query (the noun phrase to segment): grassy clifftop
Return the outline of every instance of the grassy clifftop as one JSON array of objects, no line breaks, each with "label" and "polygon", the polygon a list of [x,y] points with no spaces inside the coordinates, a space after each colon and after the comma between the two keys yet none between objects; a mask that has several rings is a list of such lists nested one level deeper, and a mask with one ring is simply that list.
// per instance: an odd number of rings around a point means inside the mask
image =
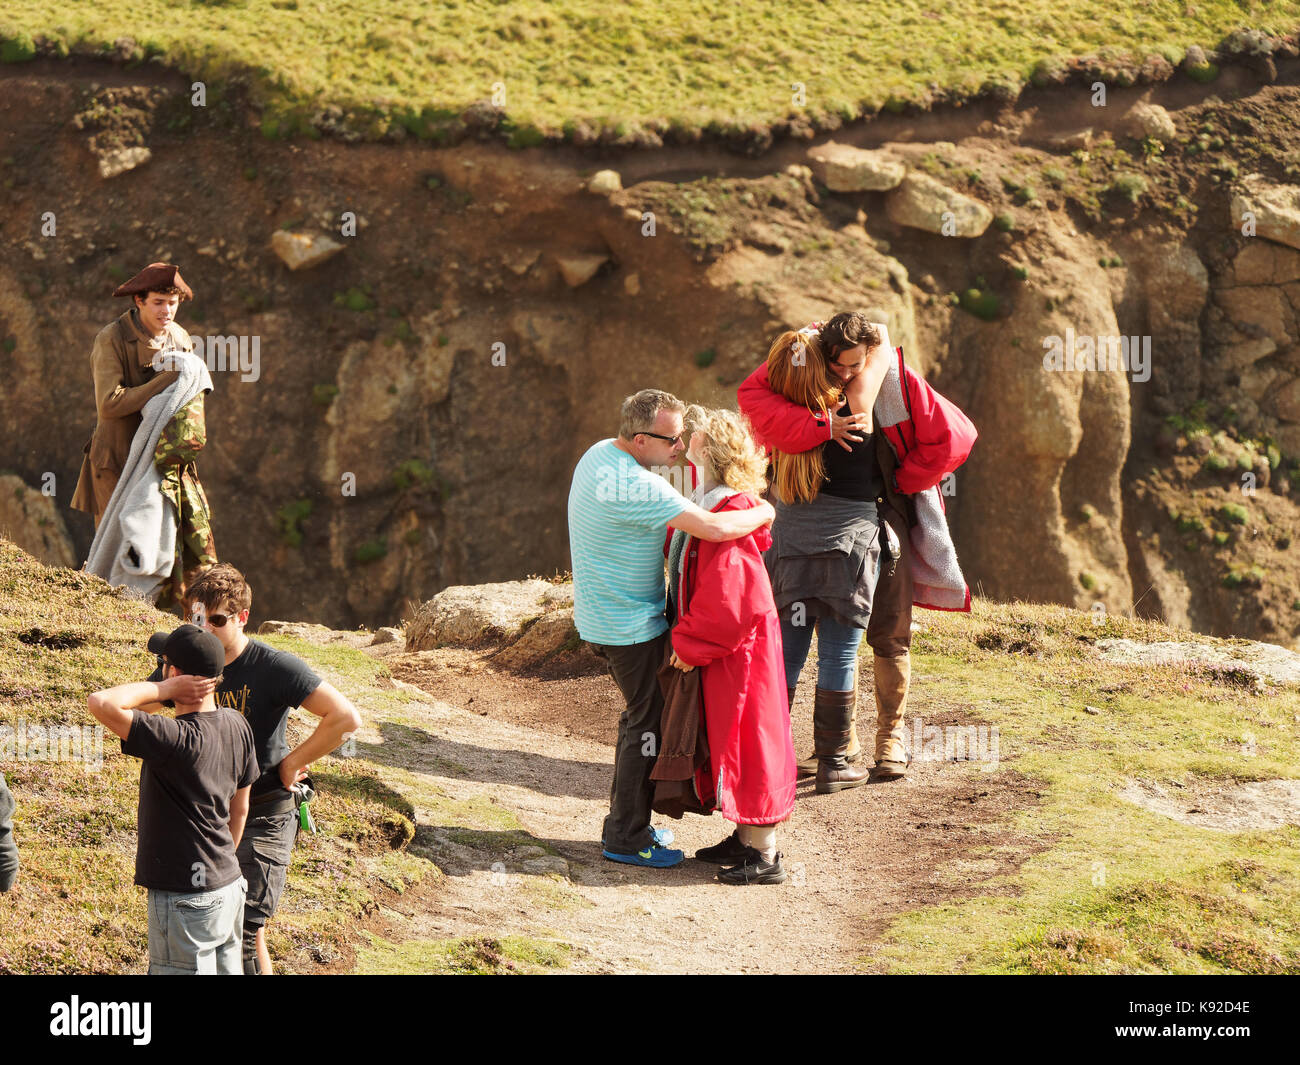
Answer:
[{"label": "grassy clifftop", "polygon": [[[994,756],[959,763],[971,804],[1013,774],[1037,799],[988,821],[958,803],[926,846],[935,847],[936,884],[965,885],[942,903],[914,906],[879,925],[865,912],[862,967],[879,971],[1300,973],[1300,691],[1229,664],[1120,664],[1101,655],[1104,640],[1204,642],[1225,653],[1242,653],[1244,644],[1176,633],[1159,624],[1043,606],[977,602],[971,615],[921,613],[914,641],[909,731],[914,759],[951,759],[947,736],[924,730],[927,720],[997,728]],[[454,796],[445,783],[473,775],[439,755],[442,724],[474,713],[447,707],[430,717],[427,697],[391,682],[386,664],[354,648],[282,635],[259,637],[302,656],[353,699],[366,723],[355,749],[317,763],[319,835],[300,837],[282,912],[271,927],[271,948],[279,967],[299,971],[542,971],[564,966],[587,949],[562,914],[606,895],[583,878],[530,884],[526,912],[568,931],[532,940],[489,927],[473,937],[394,942],[368,919],[388,908],[415,914],[436,911],[456,877],[463,911],[474,909],[472,868],[494,870],[519,843],[557,850],[524,827],[569,790],[553,779],[522,780]],[[3,757],[3,767],[19,803],[15,829],[24,863],[19,888],[0,905],[0,973],[139,972],[145,967],[146,929],[143,893],[132,885],[138,768],[109,736],[100,762]],[[143,641],[176,619],[113,593],[99,578],[42,565],[0,539],[0,726],[36,728],[94,725],[84,706],[87,692],[147,674],[152,664]],[[571,851],[585,824],[574,823],[555,842]],[[575,755],[544,760],[547,772],[563,776]],[[704,940],[713,917],[706,907],[698,915]],[[928,787],[923,767],[904,788]],[[308,725],[294,718],[291,743]]]},{"label": "grassy clifftop", "polygon": [[545,135],[581,136],[581,127],[625,137],[642,128],[691,133],[769,125],[788,119],[825,125],[930,98],[1019,89],[1033,75],[1050,78],[1069,57],[1098,56],[1097,72],[1122,78],[1125,62],[1137,69],[1149,55],[1177,65],[1190,45],[1214,47],[1241,27],[1285,35],[1300,27],[1300,3],[1156,0],[1136,6],[1089,0],[1054,5],[1046,0],[977,0],[956,6],[908,1],[887,5],[841,0],[816,3],[641,0],[615,5],[592,0],[422,3],[412,0],[357,5],[343,0],[197,0],[184,6],[153,0],[102,0],[92,5],[65,0],[10,0],[0,23],[0,60],[21,61],[43,47],[50,54],[108,54],[132,63],[154,59],[211,83],[245,75],[267,111],[268,132],[308,131],[308,113],[329,104],[368,113],[364,132],[380,136],[396,123],[419,135],[435,136],[473,101],[488,100],[503,109],[516,144],[534,143]]},{"label": "grassy clifftop", "polygon": [[[155,662],[143,645],[152,632],[170,630],[179,620],[137,600],[121,598],[101,579],[66,569],[48,568],[0,538],[0,730],[0,765],[19,804],[14,826],[22,863],[18,887],[0,903],[0,974],[139,973],[148,966],[144,891],[133,886],[139,763],[122,755],[117,737],[105,732],[96,746],[85,696],[96,689],[148,677]],[[359,922],[399,897],[435,890],[441,872],[416,837],[416,806],[466,830],[518,827],[508,812],[451,802],[435,788],[410,786],[407,776],[369,756],[369,745],[357,741],[354,749],[320,760],[311,773],[321,793],[311,806],[320,834],[300,835],[282,908],[267,933],[276,967],[289,971],[351,970],[366,939],[357,932]],[[393,687],[382,664],[359,653],[313,647],[287,636],[258,636],[274,646],[310,657],[312,667],[351,696],[369,725],[399,715],[408,695]],[[528,969],[533,960],[528,943],[439,943],[425,971],[467,972]],[[296,745],[316,720],[298,710],[289,719],[289,742]],[[555,964],[543,953],[542,967]]]}]

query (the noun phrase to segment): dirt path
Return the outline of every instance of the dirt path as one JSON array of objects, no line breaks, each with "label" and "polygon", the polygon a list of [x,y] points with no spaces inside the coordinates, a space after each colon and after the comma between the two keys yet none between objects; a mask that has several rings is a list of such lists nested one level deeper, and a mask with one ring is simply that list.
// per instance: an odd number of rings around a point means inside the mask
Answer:
[{"label": "dirt path", "polygon": [[[402,725],[382,724],[358,737],[381,755],[457,801],[496,803],[567,864],[567,877],[538,866],[556,859],[520,849],[509,833],[463,833],[418,801],[416,850],[434,857],[446,874],[433,890],[380,911],[371,930],[391,941],[482,935],[556,937],[574,945],[571,972],[841,972],[871,969],[871,947],[891,918],[902,911],[973,893],[990,876],[1010,869],[1026,855],[1004,825],[1008,811],[1036,801],[1035,788],[1004,766],[988,774],[972,763],[921,762],[903,781],[818,797],[807,783],[780,840],[790,878],[782,887],[729,888],[713,879],[716,868],[688,857],[698,848],[716,843],[732,828],[718,816],[655,821],[672,828],[689,859],[674,870],[650,870],[616,865],[600,858],[598,836],[608,801],[614,732],[622,703],[612,680],[600,673],[547,679],[495,671],[483,653],[449,649],[407,656],[390,648],[371,651],[385,658],[398,683],[431,695],[407,704]],[[810,743],[812,673],[804,678],[794,712],[799,751]],[[927,704],[923,677],[913,696],[929,724],[957,723],[955,709]],[[862,706],[873,707],[869,689]]]}]

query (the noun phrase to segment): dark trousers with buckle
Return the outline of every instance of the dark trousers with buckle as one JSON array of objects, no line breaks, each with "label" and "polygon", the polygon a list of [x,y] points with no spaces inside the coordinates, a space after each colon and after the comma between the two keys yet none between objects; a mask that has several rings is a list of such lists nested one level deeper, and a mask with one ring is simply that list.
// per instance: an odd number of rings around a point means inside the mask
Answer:
[{"label": "dark trousers with buckle", "polygon": [[911,560],[910,531],[905,518],[887,500],[881,499],[876,502],[881,519],[888,522],[900,538],[901,556],[892,566],[888,552],[884,552],[882,570],[872,599],[872,611],[865,638],[877,658],[895,658],[907,655],[910,649],[914,591]]},{"label": "dark trousers with buckle", "polygon": [[627,646],[591,645],[596,653],[607,660],[611,675],[624,697],[627,705],[619,720],[609,814],[603,823],[604,848],[614,853],[631,854],[651,848],[650,822],[654,787],[650,777],[657,757],[663,700],[657,676],[664,659],[669,635],[666,631],[652,640]]}]

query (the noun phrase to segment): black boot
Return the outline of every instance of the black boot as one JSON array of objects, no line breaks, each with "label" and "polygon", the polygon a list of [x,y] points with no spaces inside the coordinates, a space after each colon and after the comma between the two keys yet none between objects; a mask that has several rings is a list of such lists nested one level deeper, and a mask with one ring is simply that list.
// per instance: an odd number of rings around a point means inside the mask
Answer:
[{"label": "black boot", "polygon": [[814,710],[814,749],[818,764],[815,789],[817,793],[826,794],[865,784],[869,777],[869,771],[849,764],[846,756],[850,746],[853,730],[853,715],[857,691],[837,692],[818,688],[815,693]]}]

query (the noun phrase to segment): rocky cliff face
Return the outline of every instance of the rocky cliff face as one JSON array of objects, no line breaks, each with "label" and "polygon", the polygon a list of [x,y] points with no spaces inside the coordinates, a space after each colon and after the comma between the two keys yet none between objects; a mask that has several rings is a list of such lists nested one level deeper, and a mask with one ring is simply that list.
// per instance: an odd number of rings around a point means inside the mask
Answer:
[{"label": "rocky cliff face", "polygon": [[[650,384],[702,403],[734,405],[734,391],[779,329],[856,307],[878,313],[915,367],[974,417],[982,440],[944,492],[960,553],[976,593],[1162,613],[1180,625],[1291,642],[1300,632],[1300,598],[1288,550],[1298,520],[1289,485],[1300,451],[1300,241],[1292,182],[1300,180],[1295,88],[1224,85],[1247,100],[1167,98],[1168,112],[1115,90],[1106,109],[1069,107],[1046,92],[1002,109],[884,119],[824,145],[784,144],[753,160],[703,148],[584,155],[571,150],[511,152],[495,146],[264,142],[234,103],[195,112],[178,78],[99,66],[0,71],[0,121],[0,461],[32,487],[53,480],[78,558],[91,540],[90,519],[65,509],[94,419],[88,359],[93,334],[124,308],[106,294],[151,259],[179,262],[197,297],[179,316],[194,337],[247,337],[243,361],[226,353],[208,403],[209,444],[199,468],[213,506],[218,552],[250,575],[259,613],[346,625],[386,623],[443,587],[568,569],[564,506],[572,465],[591,442],[614,433],[621,397]],[[1084,339],[1107,347],[1132,337],[1135,364],[1084,370]],[[1073,361],[1049,366],[1055,337]]]}]

